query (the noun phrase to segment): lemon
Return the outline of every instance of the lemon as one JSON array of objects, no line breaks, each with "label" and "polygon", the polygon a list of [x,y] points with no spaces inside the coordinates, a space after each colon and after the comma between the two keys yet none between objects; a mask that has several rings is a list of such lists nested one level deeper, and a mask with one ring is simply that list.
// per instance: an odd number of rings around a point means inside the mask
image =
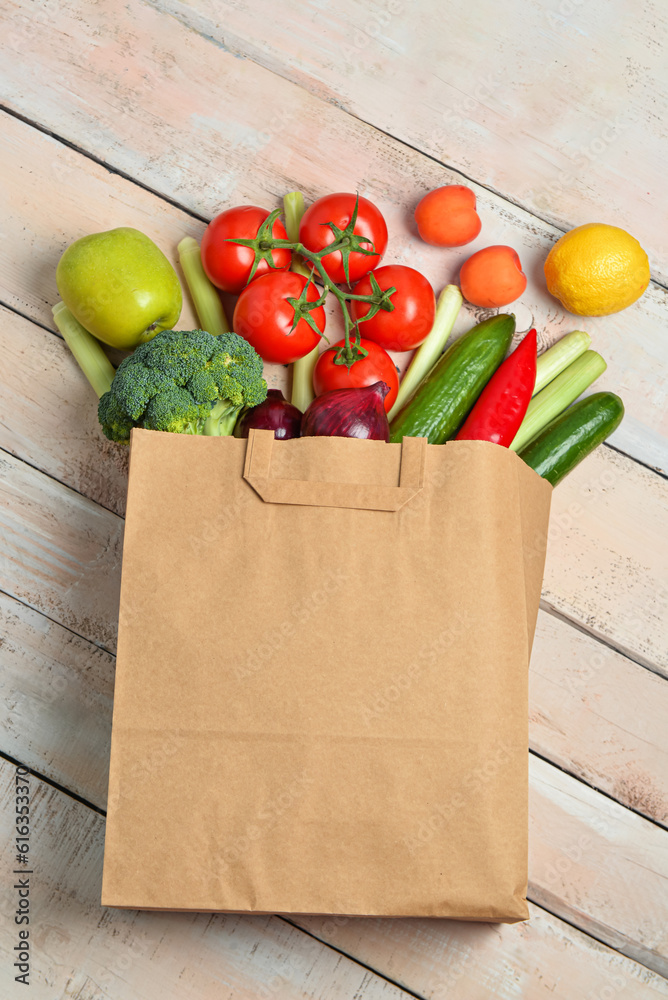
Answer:
[{"label": "lemon", "polygon": [[638,241],[623,229],[602,223],[590,223],[573,229],[560,238],[550,251],[544,265],[548,291],[559,300],[566,310],[577,315],[593,316],[606,315],[625,309],[639,298],[648,287],[650,276],[648,257]]}]

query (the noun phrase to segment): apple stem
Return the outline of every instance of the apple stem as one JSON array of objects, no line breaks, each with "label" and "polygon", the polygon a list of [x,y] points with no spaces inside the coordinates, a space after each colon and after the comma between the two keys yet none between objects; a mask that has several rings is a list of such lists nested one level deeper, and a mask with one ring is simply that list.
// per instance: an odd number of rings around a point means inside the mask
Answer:
[{"label": "apple stem", "polygon": [[67,308],[63,302],[58,302],[52,310],[55,323],[84,374],[99,397],[105,394],[110,388],[115,374],[115,370],[104,351],[99,341],[81,325]]},{"label": "apple stem", "polygon": [[193,300],[201,328],[214,336],[230,332],[230,326],[217,290],[207,277],[202,264],[200,250],[196,240],[191,237],[184,237],[178,244],[179,258],[186,282]]}]

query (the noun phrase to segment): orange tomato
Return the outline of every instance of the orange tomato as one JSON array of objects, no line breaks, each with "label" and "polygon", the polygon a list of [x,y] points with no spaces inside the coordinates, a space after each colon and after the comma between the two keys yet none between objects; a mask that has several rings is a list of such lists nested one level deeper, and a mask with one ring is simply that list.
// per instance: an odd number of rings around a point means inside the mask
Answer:
[{"label": "orange tomato", "polygon": [[518,254],[513,248],[503,245],[493,245],[480,250],[467,259],[460,269],[460,286],[462,294],[467,301],[476,306],[488,308],[502,307],[516,300],[525,290],[527,283]]},{"label": "orange tomato", "polygon": [[415,211],[415,218],[420,237],[426,242],[434,246],[453,247],[465,245],[477,237],[481,229],[481,221],[476,211],[476,198],[474,192],[466,186],[458,185],[449,185],[435,189],[423,197]]}]

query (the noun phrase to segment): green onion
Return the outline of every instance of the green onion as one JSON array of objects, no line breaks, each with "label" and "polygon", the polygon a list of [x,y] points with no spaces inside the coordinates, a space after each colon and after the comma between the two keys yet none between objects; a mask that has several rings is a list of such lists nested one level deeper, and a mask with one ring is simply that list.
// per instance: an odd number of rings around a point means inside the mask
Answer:
[{"label": "green onion", "polygon": [[[285,195],[283,201],[286,229],[288,240],[293,243],[299,242],[299,229],[302,217],[305,211],[305,205],[303,195],[299,190]],[[301,260],[297,254],[293,254],[291,270],[308,278],[312,273],[312,269]]]},{"label": "green onion", "polygon": [[214,336],[230,332],[230,326],[224,311],[218,291],[208,278],[202,266],[200,250],[196,240],[191,237],[185,237],[178,243],[178,252],[181,265],[196,311],[201,328]]},{"label": "green onion", "polygon": [[[320,352],[318,343],[308,354],[294,362],[292,368],[292,382],[291,401],[301,412],[305,411],[314,398],[313,383],[313,373]],[[305,210],[304,198],[301,192],[295,191],[285,195],[283,201],[287,236],[289,241],[294,243],[299,242],[299,226]],[[312,271],[299,258],[297,254],[293,254],[291,270],[306,277],[311,277]]]},{"label": "green onion", "polygon": [[599,354],[593,351],[586,351],[565,369],[531,400],[523,421],[510,447],[513,451],[519,451],[535,438],[549,423],[579,397],[607,368],[607,364]]},{"label": "green onion", "polygon": [[416,351],[402,379],[396,400],[387,417],[390,421],[413,394],[423,379],[439,358],[444,349],[457,317],[463,301],[459,286],[447,285],[438,298],[433,326],[426,339]]},{"label": "green onion", "polygon": [[67,308],[63,302],[58,302],[52,309],[55,323],[84,374],[99,398],[110,389],[115,374],[115,370],[104,351],[99,341],[80,324]]},{"label": "green onion", "polygon": [[536,367],[536,380],[533,395],[535,395],[589,348],[592,339],[585,331],[575,331],[559,339],[554,345],[538,357]]}]

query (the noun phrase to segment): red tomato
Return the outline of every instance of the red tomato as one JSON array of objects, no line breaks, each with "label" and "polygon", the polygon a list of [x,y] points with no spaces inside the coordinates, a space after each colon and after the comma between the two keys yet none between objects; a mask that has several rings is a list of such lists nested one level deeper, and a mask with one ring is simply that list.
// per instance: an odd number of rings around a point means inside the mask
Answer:
[{"label": "red tomato", "polygon": [[474,305],[485,308],[498,308],[509,304],[521,296],[527,287],[527,279],[523,271],[518,254],[512,247],[504,245],[494,245],[479,250],[466,260],[460,270],[460,286],[462,294],[466,300]]},{"label": "red tomato", "polygon": [[[336,193],[320,198],[310,206],[302,217],[299,233],[300,242],[311,252],[318,252],[335,241],[335,236],[328,223],[332,222],[342,231],[350,222],[355,205],[356,194]],[[381,213],[369,200],[360,196],[354,234],[370,238],[377,254],[370,256],[354,251],[349,254],[349,280],[353,283],[379,264],[387,245],[388,233],[385,221]],[[345,283],[346,279],[341,252],[337,251],[323,258],[322,263],[326,272],[335,283]],[[371,249],[371,245],[364,243],[363,247]]]},{"label": "red tomato", "polygon": [[[253,346],[264,361],[284,364],[291,363],[306,355],[319,343],[320,337],[302,317],[292,330],[296,310],[287,300],[291,298],[298,299],[308,282],[307,301],[314,301],[319,298],[319,292],[315,285],[302,275],[289,271],[273,271],[253,281],[245,287],[238,298],[233,317],[233,329]],[[324,308],[319,306],[309,312],[319,329],[324,332],[326,320]]]},{"label": "red tomato", "polygon": [[[238,295],[248,282],[254,259],[253,249],[225,241],[231,239],[254,239],[262,223],[266,220],[270,213],[258,206],[239,206],[223,212],[214,218],[205,231],[201,243],[201,256],[204,269],[211,282],[223,291]],[[272,251],[272,258],[277,268],[287,269],[291,262],[291,251],[283,248]],[[278,218],[272,228],[272,237],[279,239],[287,239],[287,232]],[[268,273],[271,269],[267,261],[261,260],[255,273],[254,279]]]},{"label": "red tomato", "polygon": [[426,242],[434,246],[451,247],[458,247],[469,243],[479,235],[482,225],[476,210],[476,197],[474,192],[466,186],[458,185],[446,185],[430,192],[422,198],[415,211],[415,218],[420,237]]},{"label": "red tomato", "polygon": [[384,349],[374,342],[361,338],[361,346],[370,352],[365,358],[357,360],[349,369],[344,365],[334,364],[334,357],[337,351],[346,341],[341,341],[324,351],[319,357],[314,370],[313,382],[316,395],[335,389],[350,388],[362,388],[383,380],[390,388],[384,402],[386,413],[390,410],[397,396],[399,384],[397,371],[393,361]]},{"label": "red tomato", "polygon": [[[364,337],[375,342],[387,350],[408,351],[418,346],[425,340],[433,325],[435,312],[435,295],[429,282],[418,270],[402,265],[388,265],[379,268],[372,273],[383,291],[395,286],[396,292],[392,295],[393,311],[378,310],[375,316],[360,325],[360,331]],[[372,293],[370,276],[366,275],[353,289],[354,294],[368,295]],[[352,300],[351,304],[353,317],[359,320],[369,312],[370,305]]]}]

